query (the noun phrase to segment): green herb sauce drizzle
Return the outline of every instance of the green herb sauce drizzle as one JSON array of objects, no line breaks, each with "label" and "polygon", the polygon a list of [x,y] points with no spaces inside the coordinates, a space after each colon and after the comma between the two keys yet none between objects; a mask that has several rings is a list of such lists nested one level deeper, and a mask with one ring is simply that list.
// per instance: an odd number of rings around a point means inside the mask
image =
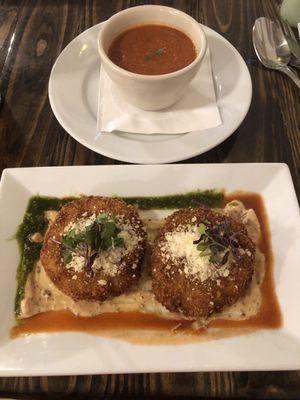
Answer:
[{"label": "green herb sauce drizzle", "polygon": [[18,243],[21,257],[17,272],[17,291],[15,301],[15,313],[19,315],[21,302],[24,296],[25,283],[29,274],[32,270],[35,263],[39,258],[42,243],[36,243],[31,240],[31,235],[37,232],[44,234],[48,226],[48,222],[44,215],[45,211],[50,210],[59,210],[65,204],[73,200],[75,198],[60,198],[35,196],[30,199],[23,221],[19,227],[16,236]]},{"label": "green herb sauce drizzle", "polygon": [[223,203],[224,197],[223,191],[219,190],[199,190],[195,191],[182,194],[177,194],[164,196],[142,197],[127,197],[122,199],[128,204],[136,205],[139,209],[143,210],[156,209],[174,209],[188,207],[190,206],[195,207],[201,204],[206,205],[213,208],[221,207]]}]

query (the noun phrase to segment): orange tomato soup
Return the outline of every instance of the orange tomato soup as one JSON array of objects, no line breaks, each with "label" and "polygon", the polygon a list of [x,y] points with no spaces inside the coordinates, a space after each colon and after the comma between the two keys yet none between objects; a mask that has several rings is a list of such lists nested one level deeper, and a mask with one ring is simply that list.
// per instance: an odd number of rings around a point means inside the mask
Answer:
[{"label": "orange tomato soup", "polygon": [[139,74],[150,75],[159,75],[174,72],[187,66],[193,62],[197,55],[195,47],[191,39],[184,33],[176,29],[162,25],[152,25],[148,24],[134,27],[123,32],[114,39],[108,50],[108,56],[110,60],[120,67],[128,71]]}]

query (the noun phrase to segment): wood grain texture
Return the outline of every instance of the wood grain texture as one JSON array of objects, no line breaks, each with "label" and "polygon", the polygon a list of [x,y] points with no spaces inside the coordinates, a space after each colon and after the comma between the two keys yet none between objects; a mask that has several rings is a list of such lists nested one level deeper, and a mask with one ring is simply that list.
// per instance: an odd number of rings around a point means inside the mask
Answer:
[{"label": "wood grain texture", "polygon": [[[49,76],[53,63],[63,48],[82,31],[106,19],[121,9],[140,4],[162,4],[175,7],[188,13],[198,20],[220,33],[237,48],[248,64],[253,84],[253,100],[248,114],[239,129],[221,145],[203,155],[184,161],[192,163],[231,162],[286,162],[291,170],[298,197],[300,196],[300,134],[299,123],[300,109],[299,92],[294,84],[278,72],[267,70],[258,64],[251,42],[251,29],[255,19],[261,15],[276,19],[278,2],[274,0],[171,0],[165,1],[101,0],[0,0],[0,90],[2,97],[0,112],[0,168],[26,166],[112,164],[121,163],[90,151],[71,138],[56,121],[49,104],[47,89]],[[163,374],[144,374],[62,377],[22,378],[0,378],[0,398],[6,396],[31,399],[63,398],[78,399],[84,397],[102,399],[223,398],[300,399],[300,371],[288,372],[234,372]]]}]

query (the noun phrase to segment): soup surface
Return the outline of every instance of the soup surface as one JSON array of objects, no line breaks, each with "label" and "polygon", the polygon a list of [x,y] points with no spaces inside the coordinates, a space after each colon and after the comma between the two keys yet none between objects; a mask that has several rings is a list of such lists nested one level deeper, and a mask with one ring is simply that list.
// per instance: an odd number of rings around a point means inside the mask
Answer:
[{"label": "soup surface", "polygon": [[174,72],[183,68],[193,62],[197,55],[195,47],[191,39],[184,33],[176,29],[162,25],[150,25],[145,25],[137,26],[123,32],[114,39],[108,51],[108,56],[115,64],[124,69],[134,73],[149,75],[159,75]]}]

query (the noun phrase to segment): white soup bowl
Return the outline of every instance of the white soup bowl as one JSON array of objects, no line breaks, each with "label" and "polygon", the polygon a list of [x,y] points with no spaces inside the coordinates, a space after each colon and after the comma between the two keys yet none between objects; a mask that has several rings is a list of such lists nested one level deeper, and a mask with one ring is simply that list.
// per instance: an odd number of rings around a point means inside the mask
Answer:
[{"label": "white soup bowl", "polygon": [[[98,40],[98,48],[101,59],[102,66],[109,77],[115,84],[127,102],[139,108],[146,110],[159,110],[170,106],[179,100],[183,95],[192,79],[195,77],[200,67],[206,51],[207,43],[205,35],[201,27],[198,22],[188,15],[173,8],[155,5],[147,5],[130,8],[122,11],[114,15],[108,20],[104,24],[99,33]],[[194,61],[184,68],[174,72],[160,75],[145,75],[130,72],[118,66],[110,60],[107,54],[112,41],[122,32],[129,29],[144,24],[156,24],[168,26],[179,30],[186,34],[193,42],[196,50],[197,55]]]}]

